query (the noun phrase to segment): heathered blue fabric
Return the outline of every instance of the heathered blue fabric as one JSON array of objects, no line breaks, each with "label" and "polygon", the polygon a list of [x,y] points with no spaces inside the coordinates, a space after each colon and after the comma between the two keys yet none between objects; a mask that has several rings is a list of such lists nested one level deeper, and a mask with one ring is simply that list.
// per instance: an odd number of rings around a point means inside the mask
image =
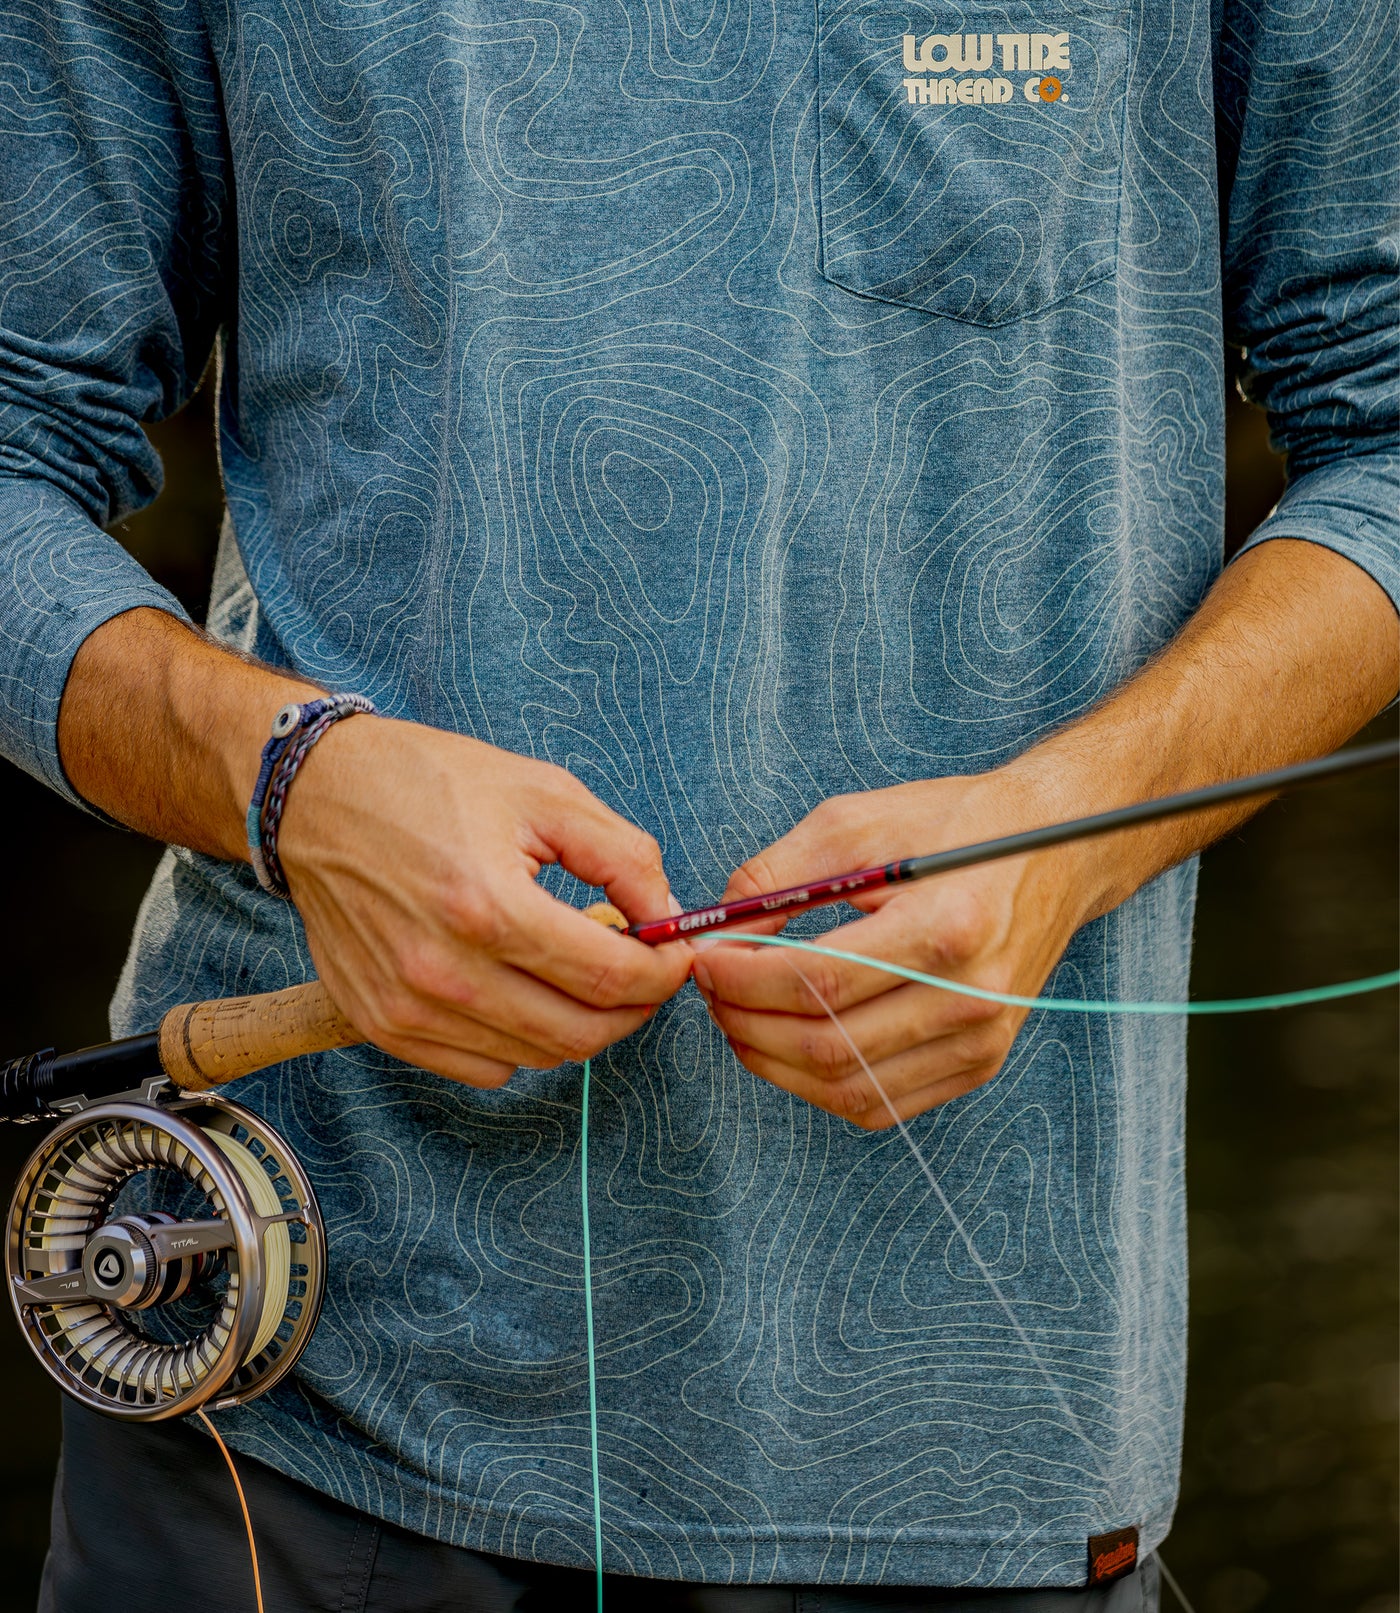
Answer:
[{"label": "heathered blue fabric", "polygon": [[[1264,533],[1328,544],[1397,592],[1395,321],[1395,7],[1387,0],[941,3],[823,0],[812,6],[381,0],[0,0],[0,750],[62,790],[55,719],[71,654],[100,620],[165,597],[100,529],[160,485],[137,421],[178,407],[222,330],[221,449],[230,516],[209,621],[222,638],[411,717],[558,762],[658,838],[682,902],[715,898],[731,869],[830,794],[996,764],[1090,705],[1171,637],[1221,564],[1224,342],[1239,342],[1293,476]],[[1083,1583],[1086,1535],[1136,1522],[1152,1547],[1168,1529],[1178,1470],[1183,1378],[1182,1023],[1031,1016],[1001,1077],[913,1128],[1035,1351],[1033,1361],[897,1135],[865,1135],[749,1078],[689,992],[595,1065],[593,1234],[606,1566],[698,1580],[1022,1585]],[[482,1549],[584,1565],[592,1550],[578,1178],[580,1070],[520,1075],[501,1093],[465,1091],[362,1048],[283,1066],[241,1087],[306,1161],[326,1209],[333,1269],[324,1317],[296,1382],[223,1421],[236,1447],[396,1524]],[[175,1001],[299,982],[311,969],[297,918],[238,869],[175,850],[160,866],[113,1010],[117,1032],[149,1027]],[[1193,871],[1178,869],[1076,937],[1050,988],[1069,995],[1171,998],[1186,992]]]}]

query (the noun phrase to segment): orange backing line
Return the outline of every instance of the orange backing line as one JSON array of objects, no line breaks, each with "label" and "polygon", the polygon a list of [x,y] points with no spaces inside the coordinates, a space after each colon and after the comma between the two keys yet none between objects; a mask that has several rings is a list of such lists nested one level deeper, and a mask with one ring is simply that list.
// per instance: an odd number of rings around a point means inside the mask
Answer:
[{"label": "orange backing line", "polygon": [[257,1613],[265,1613],[261,1588],[259,1565],[252,1523],[243,1488],[235,1465],[230,1452],[217,1430],[200,1407],[195,1407],[195,1413],[215,1440],[226,1462],[234,1483],[247,1533],[252,1567]]}]

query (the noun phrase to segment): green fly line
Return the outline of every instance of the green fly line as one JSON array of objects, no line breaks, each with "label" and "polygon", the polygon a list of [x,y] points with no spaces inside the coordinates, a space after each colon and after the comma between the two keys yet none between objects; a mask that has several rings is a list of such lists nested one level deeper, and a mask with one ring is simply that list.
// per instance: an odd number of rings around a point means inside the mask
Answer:
[{"label": "green fly line", "polygon": [[581,1202],[589,1405],[589,1420],[594,1542],[598,1613],[603,1610],[603,1543],[599,1461],[596,1363],[588,1183],[589,1177],[589,1128],[591,1060],[585,1060],[583,1067],[581,1146]]},{"label": "green fly line", "polygon": [[1140,1002],[1086,999],[1031,997],[995,992],[850,952],[780,936],[746,935],[720,938],[725,941],[781,947],[863,965],[920,984],[996,1004],[1040,1010],[1102,1014],[1169,1015],[1216,1015],[1263,1011],[1316,1004],[1367,993],[1400,985],[1400,970],[1329,985],[1269,995],[1226,999],[1173,1002]]},{"label": "green fly line", "polygon": [[[995,992],[854,953],[787,937],[746,934],[715,938],[717,943],[773,946],[858,964],[919,984],[1005,1006],[1058,1012],[1141,1015],[1218,1015],[1265,1011],[1319,1004],[1400,986],[1400,970],[1289,992],[1241,998],[1163,1002],[1033,997]],[[602,1613],[604,1590],[602,1512],[599,1466],[597,1387],[588,1183],[589,1117],[592,1061],[583,1062],[580,1182],[589,1401],[590,1443],[597,1608]]]}]

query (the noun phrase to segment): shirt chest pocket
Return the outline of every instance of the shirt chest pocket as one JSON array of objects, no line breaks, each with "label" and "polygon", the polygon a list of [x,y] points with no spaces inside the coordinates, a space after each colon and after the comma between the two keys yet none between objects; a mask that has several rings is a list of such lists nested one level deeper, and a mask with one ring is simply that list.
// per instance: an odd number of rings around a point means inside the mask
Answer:
[{"label": "shirt chest pocket", "polygon": [[980,325],[997,325],[1027,317],[1110,276],[1117,262],[1129,45],[1128,15],[1119,7],[1074,0],[1070,6],[966,3],[892,6],[888,0],[818,0],[820,94],[819,204],[821,273],[850,291]]}]

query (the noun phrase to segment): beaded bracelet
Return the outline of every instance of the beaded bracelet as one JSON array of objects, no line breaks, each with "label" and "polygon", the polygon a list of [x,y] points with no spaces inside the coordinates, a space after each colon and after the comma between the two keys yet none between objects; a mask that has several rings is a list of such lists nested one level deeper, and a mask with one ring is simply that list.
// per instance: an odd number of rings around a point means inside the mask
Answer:
[{"label": "beaded bracelet", "polygon": [[337,722],[356,713],[376,714],[376,707],[364,696],[350,694],[329,696],[303,704],[290,703],[279,710],[272,724],[271,736],[263,749],[260,768],[248,809],[246,827],[251,864],[262,889],[287,898],[291,894],[278,856],[277,841],[288,789],[313,745]]}]

